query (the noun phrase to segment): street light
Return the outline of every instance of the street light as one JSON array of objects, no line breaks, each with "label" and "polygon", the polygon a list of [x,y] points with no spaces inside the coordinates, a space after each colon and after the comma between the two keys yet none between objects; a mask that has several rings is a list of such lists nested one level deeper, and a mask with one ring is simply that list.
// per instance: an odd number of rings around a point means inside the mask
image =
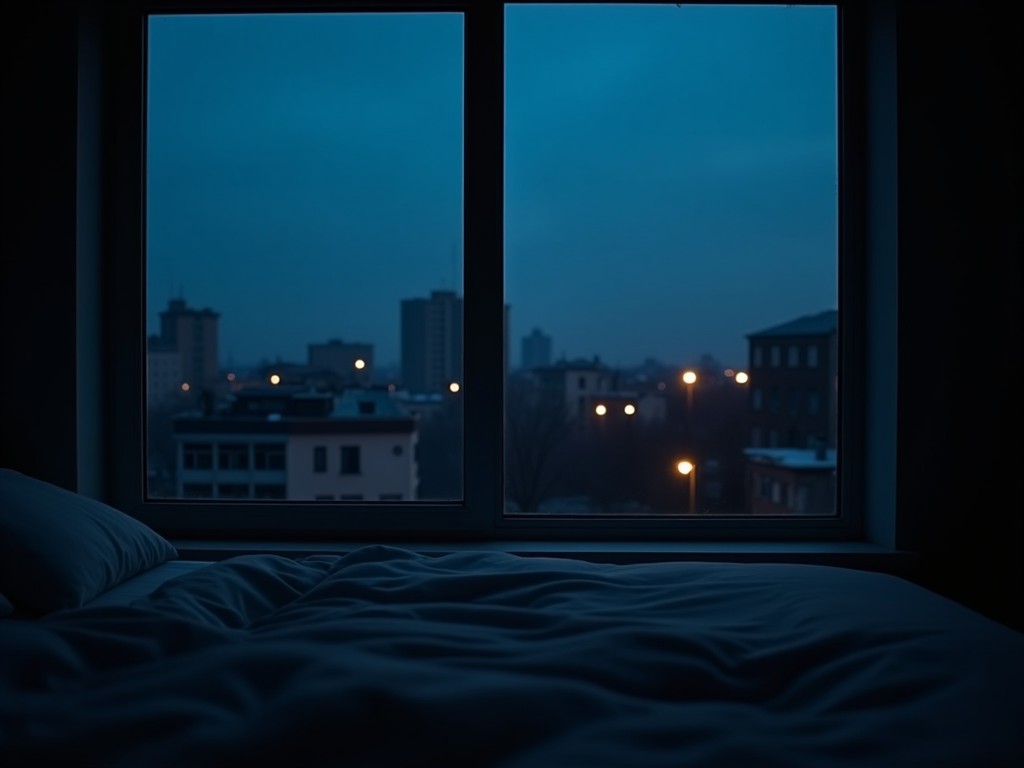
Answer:
[{"label": "street light", "polygon": [[689,514],[695,514],[696,510],[695,482],[696,468],[695,464],[688,460],[679,460],[676,466],[678,473],[688,478],[687,479],[689,494],[689,505],[688,510]]},{"label": "street light", "polygon": [[686,390],[687,429],[692,430],[693,389],[698,377],[696,373],[692,370],[688,369],[682,373],[681,378]]}]

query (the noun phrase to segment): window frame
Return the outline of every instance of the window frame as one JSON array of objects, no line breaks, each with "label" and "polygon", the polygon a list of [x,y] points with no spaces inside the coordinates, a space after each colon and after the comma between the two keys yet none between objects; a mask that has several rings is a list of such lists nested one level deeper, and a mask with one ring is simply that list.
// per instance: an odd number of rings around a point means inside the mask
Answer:
[{"label": "window frame", "polygon": [[[743,514],[699,518],[518,516],[506,514],[503,488],[504,350],[489,340],[504,338],[503,232],[504,200],[504,8],[519,3],[429,2],[370,2],[253,0],[114,3],[105,22],[106,143],[110,165],[106,184],[109,258],[105,282],[110,300],[105,337],[112,361],[108,405],[112,420],[110,443],[111,503],[169,537],[210,539],[347,540],[381,537],[393,540],[473,540],[824,541],[861,540],[865,534],[864,499],[873,494],[865,490],[868,403],[867,294],[871,278],[865,244],[867,178],[860,168],[865,160],[867,38],[862,4],[846,0],[797,4],[835,6],[837,17],[839,284],[838,346],[842,351],[838,413],[837,515],[758,517]],[[151,14],[235,13],[320,13],[333,12],[452,12],[462,14],[464,39],[463,190],[463,252],[490,255],[465,260],[463,298],[464,494],[458,502],[406,501],[396,503],[263,502],[240,509],[238,504],[145,498],[146,399],[145,360],[146,18]],[[895,421],[873,425],[884,440],[895,433]],[[894,378],[873,383],[895,389]],[[780,3],[741,2],[728,5],[776,5]]]}]

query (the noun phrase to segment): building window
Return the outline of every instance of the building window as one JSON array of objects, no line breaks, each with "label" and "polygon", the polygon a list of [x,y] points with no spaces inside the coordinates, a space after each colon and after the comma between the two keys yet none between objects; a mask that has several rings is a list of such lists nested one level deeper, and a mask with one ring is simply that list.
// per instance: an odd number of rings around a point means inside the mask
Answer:
[{"label": "building window", "polygon": [[759,345],[754,345],[752,351],[752,368],[759,368],[763,366],[763,347]]},{"label": "building window", "polygon": [[254,485],[254,499],[277,500],[286,499],[286,486],[282,484],[260,484],[258,483]]},{"label": "building window", "polygon": [[759,387],[753,387],[751,395],[751,407],[753,411],[760,411],[763,407],[763,390]]},{"label": "building window", "polygon": [[361,471],[360,461],[361,457],[360,452],[360,446],[340,446],[340,474],[344,475],[353,474],[359,474]]},{"label": "building window", "polygon": [[818,391],[813,389],[806,392],[806,407],[807,415],[812,416],[818,415],[820,408],[820,395]]},{"label": "building window", "polygon": [[187,498],[213,498],[213,488],[212,484],[206,483],[185,483],[183,486],[183,495]]},{"label": "building window", "polygon": [[810,368],[817,368],[819,363],[818,360],[818,349],[817,345],[812,344],[807,346],[806,351],[807,366]]},{"label": "building window", "polygon": [[789,346],[788,349],[787,365],[791,368],[796,368],[800,366],[800,350],[799,346],[794,344]]},{"label": "building window", "polygon": [[218,468],[224,470],[246,470],[249,466],[249,445],[240,443],[223,443],[218,446]]},{"label": "building window", "polygon": [[185,469],[193,469],[208,470],[213,468],[213,448],[212,444],[204,443],[185,443],[183,446],[183,465]]},{"label": "building window", "polygon": [[327,470],[327,450],[326,446],[314,446],[314,452],[313,471],[316,473],[325,473]]},{"label": "building window", "polygon": [[770,366],[773,368],[778,368],[781,364],[781,347],[777,345],[772,345],[770,349]]},{"label": "building window", "polygon": [[258,443],[253,446],[254,468],[257,470],[282,470],[286,469],[285,448],[284,444],[272,443]]},{"label": "building window", "polygon": [[222,483],[217,486],[217,494],[218,498],[227,499],[242,499],[249,498],[250,493],[248,484],[236,483]]},{"label": "building window", "polygon": [[800,391],[794,388],[790,388],[787,393],[787,411],[789,416],[798,416],[800,412]]}]

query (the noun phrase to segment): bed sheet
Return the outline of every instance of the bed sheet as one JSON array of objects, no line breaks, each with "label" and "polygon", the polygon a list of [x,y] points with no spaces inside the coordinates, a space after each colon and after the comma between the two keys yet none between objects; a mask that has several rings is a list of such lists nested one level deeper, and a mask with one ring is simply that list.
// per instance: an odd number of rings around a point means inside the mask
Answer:
[{"label": "bed sheet", "polygon": [[906,581],[881,574],[812,565],[668,563],[623,566],[481,551],[430,556],[395,547],[369,546],[343,556],[313,556],[295,560],[269,555],[240,556],[175,578],[131,605],[86,607],[31,621],[0,622],[0,761],[7,765],[66,759],[105,766],[332,765],[671,766],[930,766],[1018,766],[1023,756],[1024,636]]}]

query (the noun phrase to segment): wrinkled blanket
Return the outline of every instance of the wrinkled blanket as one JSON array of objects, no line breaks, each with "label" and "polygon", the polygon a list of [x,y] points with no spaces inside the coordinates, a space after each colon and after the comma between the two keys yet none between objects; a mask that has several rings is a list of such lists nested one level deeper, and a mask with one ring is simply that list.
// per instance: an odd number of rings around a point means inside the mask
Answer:
[{"label": "wrinkled blanket", "polygon": [[486,552],[429,556],[393,547],[369,546],[344,556],[313,556],[296,560],[270,555],[240,556],[179,576],[130,606],[80,608],[35,620],[0,620],[0,763],[123,766],[313,765],[646,766],[1014,766],[1024,764],[1024,636],[895,576],[820,566],[689,563],[614,565]]}]

